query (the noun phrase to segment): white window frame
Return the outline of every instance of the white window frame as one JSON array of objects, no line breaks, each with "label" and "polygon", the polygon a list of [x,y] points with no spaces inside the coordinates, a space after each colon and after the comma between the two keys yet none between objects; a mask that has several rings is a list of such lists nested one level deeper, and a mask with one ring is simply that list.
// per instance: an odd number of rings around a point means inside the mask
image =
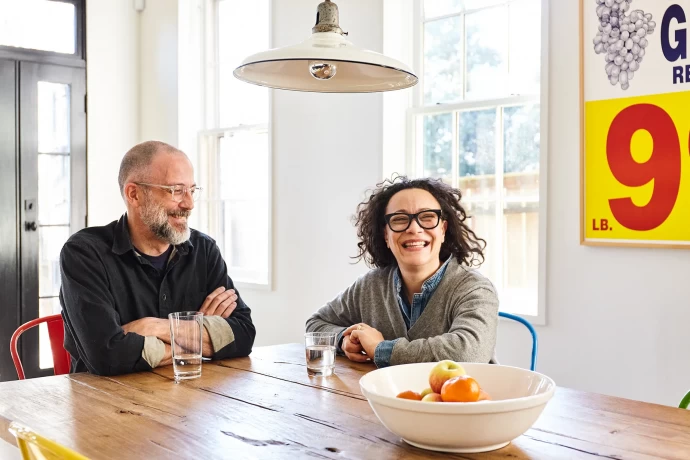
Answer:
[{"label": "white window frame", "polygon": [[[412,28],[413,28],[411,49],[414,69],[420,79],[413,89],[411,101],[405,116],[405,168],[409,174],[420,178],[423,174],[423,139],[417,139],[417,133],[421,131],[416,123],[421,123],[422,115],[453,113],[453,152],[457,150],[457,140],[458,114],[462,111],[495,108],[500,118],[503,107],[535,103],[540,103],[540,138],[539,207],[538,279],[537,294],[538,302],[536,315],[529,315],[514,313],[537,325],[546,325],[546,263],[547,203],[548,128],[549,22],[549,0],[541,0],[541,57],[540,90],[539,94],[517,95],[492,99],[475,99],[454,103],[423,106],[424,86],[424,61],[423,28],[424,21],[423,0],[413,0]],[[503,182],[503,147],[502,130],[497,129],[496,156],[496,185]],[[495,201],[497,217],[497,227],[502,225],[503,204],[507,201],[503,195],[499,193]],[[453,177],[453,186],[458,187],[458,159],[455,153],[452,157]],[[464,12],[435,17],[428,20],[434,20],[463,15],[477,10],[469,10]],[[497,254],[503,255],[502,237],[491,243],[499,248]],[[466,88],[466,77],[465,60],[463,56],[463,96]],[[500,269],[499,280],[490,280],[502,287],[503,273]],[[509,0],[491,7],[509,4]],[[503,234],[502,229],[498,234]]]},{"label": "white window frame", "polygon": [[[206,206],[199,206],[199,220],[210,235],[219,235],[222,231],[221,223],[219,153],[220,139],[232,133],[266,133],[268,137],[268,166],[266,173],[268,178],[267,229],[268,238],[267,259],[267,282],[245,281],[246,277],[252,275],[252,271],[242,267],[232,267],[223,253],[227,266],[228,274],[238,288],[269,291],[273,289],[273,132],[272,128],[273,114],[273,91],[268,89],[268,119],[266,123],[247,125],[240,124],[234,126],[218,127],[220,118],[219,96],[219,42],[218,37],[219,23],[218,6],[220,1],[235,1],[233,0],[202,0],[204,4],[203,70],[204,92],[204,126],[208,128],[198,132],[199,170],[200,183],[205,184]],[[269,0],[268,12],[269,30],[268,42],[272,45],[272,4]]]}]

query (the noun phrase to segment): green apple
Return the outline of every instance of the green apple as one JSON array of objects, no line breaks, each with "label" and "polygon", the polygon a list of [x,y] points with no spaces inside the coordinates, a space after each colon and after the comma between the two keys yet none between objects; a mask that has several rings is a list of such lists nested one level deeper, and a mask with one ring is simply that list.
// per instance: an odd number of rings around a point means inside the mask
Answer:
[{"label": "green apple", "polygon": [[422,399],[423,402],[443,402],[441,395],[437,393],[432,392],[424,396]]}]

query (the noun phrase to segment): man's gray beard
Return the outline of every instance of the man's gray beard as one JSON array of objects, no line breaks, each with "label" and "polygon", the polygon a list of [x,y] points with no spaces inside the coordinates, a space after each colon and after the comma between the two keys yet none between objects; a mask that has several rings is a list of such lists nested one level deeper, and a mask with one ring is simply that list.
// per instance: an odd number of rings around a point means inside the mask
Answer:
[{"label": "man's gray beard", "polygon": [[191,211],[181,211],[170,213],[163,207],[148,199],[148,201],[142,210],[141,215],[142,220],[156,237],[173,245],[178,245],[188,240],[190,236],[190,230],[186,222],[184,230],[180,231],[173,227],[168,220],[169,215],[176,217],[189,217]]}]

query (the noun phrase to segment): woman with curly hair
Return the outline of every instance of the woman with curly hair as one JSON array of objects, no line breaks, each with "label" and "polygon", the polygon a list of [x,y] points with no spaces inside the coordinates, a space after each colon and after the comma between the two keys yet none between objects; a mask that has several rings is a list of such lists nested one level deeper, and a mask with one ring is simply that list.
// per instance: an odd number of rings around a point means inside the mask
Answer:
[{"label": "woman with curly hair", "polygon": [[338,332],[338,350],[351,360],[361,362],[373,360],[378,367],[407,363],[440,361],[445,359],[488,363],[495,362],[494,355],[498,314],[498,299],[492,283],[471,267],[482,262],[485,241],[477,237],[466,223],[467,215],[460,202],[461,192],[438,180],[399,177],[379,183],[368,199],[358,205],[356,217],[359,250],[356,259],[364,259],[368,266],[373,268],[309,318],[306,323],[306,332]]}]

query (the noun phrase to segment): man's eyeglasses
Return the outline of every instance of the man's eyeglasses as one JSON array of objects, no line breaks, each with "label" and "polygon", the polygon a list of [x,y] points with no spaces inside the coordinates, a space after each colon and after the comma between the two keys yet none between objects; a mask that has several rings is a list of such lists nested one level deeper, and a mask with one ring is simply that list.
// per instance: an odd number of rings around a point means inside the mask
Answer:
[{"label": "man's eyeglasses", "polygon": [[135,182],[136,185],[144,186],[153,187],[165,190],[171,194],[173,201],[177,202],[181,202],[184,196],[189,192],[193,200],[193,201],[197,201],[203,189],[202,187],[195,186],[189,187],[178,185],[171,186],[156,184],[145,183],[141,183]]},{"label": "man's eyeglasses", "polygon": [[442,212],[439,208],[438,210],[426,210],[413,214],[399,212],[388,214],[384,216],[385,220],[389,227],[394,232],[403,232],[407,230],[411,224],[413,218],[421,228],[429,230],[438,226],[442,217]]}]

